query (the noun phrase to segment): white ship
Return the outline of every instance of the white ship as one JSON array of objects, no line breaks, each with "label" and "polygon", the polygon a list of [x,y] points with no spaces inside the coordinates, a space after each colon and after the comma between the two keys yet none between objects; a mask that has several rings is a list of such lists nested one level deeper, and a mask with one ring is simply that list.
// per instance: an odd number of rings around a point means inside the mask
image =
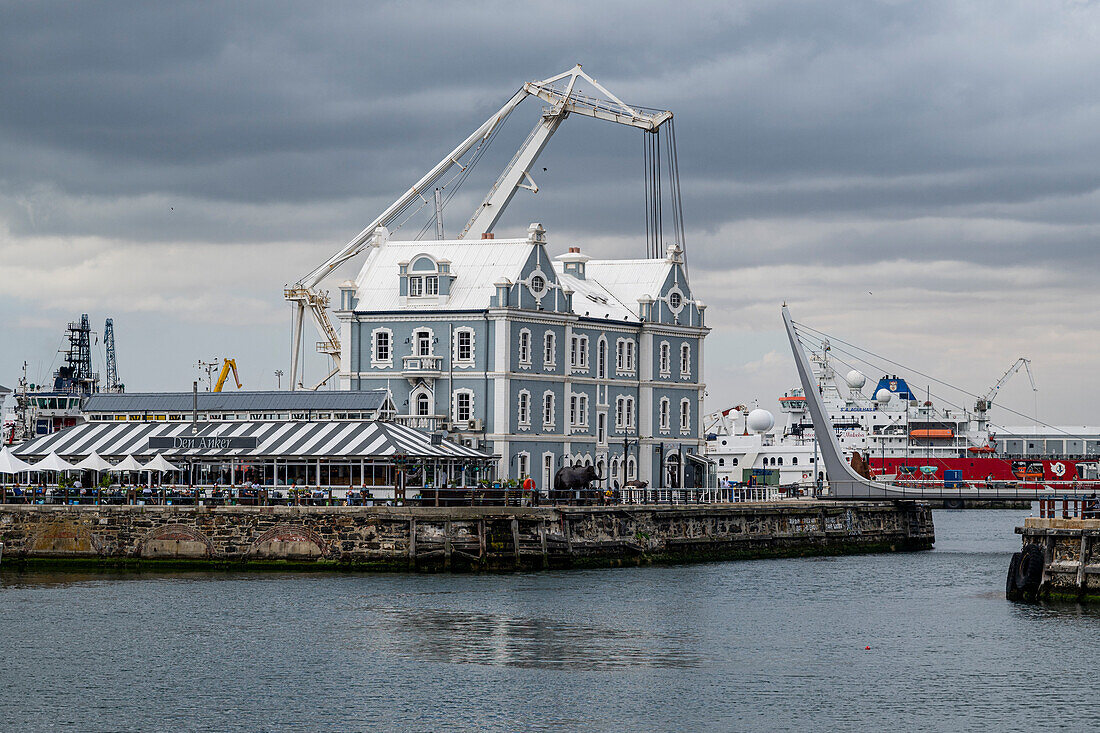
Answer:
[{"label": "white ship", "polygon": [[[1030,376],[1029,362],[1021,357],[971,409],[941,408],[911,388],[904,377],[884,374],[869,390],[866,376],[853,368],[840,378],[830,363],[828,341],[809,359],[846,460],[850,461],[857,451],[872,475],[909,483],[960,486],[986,482],[1024,481],[1051,484],[1097,480],[1100,451],[1100,428],[1077,426],[991,429],[988,416],[994,395],[1014,374],[1024,368]],[[793,389],[779,398],[779,409],[785,420],[778,426],[772,412],[742,405],[709,415],[705,423],[708,456],[716,462],[719,478],[735,483],[769,483],[807,491],[826,478],[817,470],[816,441],[802,389]]]}]

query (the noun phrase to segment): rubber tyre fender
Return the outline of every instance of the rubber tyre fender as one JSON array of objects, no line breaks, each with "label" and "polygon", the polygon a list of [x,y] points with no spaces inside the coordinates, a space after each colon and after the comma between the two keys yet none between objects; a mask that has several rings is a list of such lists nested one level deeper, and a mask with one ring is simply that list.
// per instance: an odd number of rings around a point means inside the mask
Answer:
[{"label": "rubber tyre fender", "polygon": [[1009,600],[1016,600],[1018,593],[1016,582],[1017,573],[1023,556],[1023,552],[1017,552],[1012,555],[1007,575],[1006,584],[1006,598]]},{"label": "rubber tyre fender", "polygon": [[1045,554],[1042,548],[1033,544],[1024,547],[1021,553],[1021,559],[1017,567],[1015,578],[1015,582],[1017,590],[1029,595],[1033,594],[1038,590],[1041,583],[1045,562]]}]

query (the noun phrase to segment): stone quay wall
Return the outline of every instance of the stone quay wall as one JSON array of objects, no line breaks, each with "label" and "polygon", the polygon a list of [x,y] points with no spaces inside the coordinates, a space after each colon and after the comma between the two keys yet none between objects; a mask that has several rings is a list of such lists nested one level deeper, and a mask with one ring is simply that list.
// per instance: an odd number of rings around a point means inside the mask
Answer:
[{"label": "stone quay wall", "polygon": [[1100,519],[1049,518],[1027,517],[1023,527],[1017,527],[1016,532],[1021,535],[1023,555],[1033,551],[1036,558],[1041,558],[1041,575],[1037,574],[1038,589],[1024,588],[1024,571],[1018,574],[1018,588],[1013,587],[1013,567],[1010,571],[1007,594],[1013,600],[1055,600],[1100,603]]},{"label": "stone quay wall", "polygon": [[326,569],[458,571],[603,566],[745,558],[918,550],[930,549],[935,537],[929,505],[917,502],[796,501],[782,503],[669,506],[549,507],[532,508],[79,506],[11,505],[0,507],[0,533],[4,568],[48,563],[148,567],[293,567]]}]

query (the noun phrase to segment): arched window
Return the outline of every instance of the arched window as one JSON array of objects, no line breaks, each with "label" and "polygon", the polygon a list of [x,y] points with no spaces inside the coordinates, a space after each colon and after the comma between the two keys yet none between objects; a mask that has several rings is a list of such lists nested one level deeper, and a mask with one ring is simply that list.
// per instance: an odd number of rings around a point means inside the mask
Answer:
[{"label": "arched window", "polygon": [[607,379],[607,342],[602,336],[598,343],[598,355],[597,374],[598,378]]},{"label": "arched window", "polygon": [[719,458],[719,466],[723,466],[725,465],[725,461],[724,458]]},{"label": "arched window", "polygon": [[799,457],[795,456],[791,458],[791,464],[794,465],[798,465],[798,458]]},{"label": "arched window", "polygon": [[783,465],[783,457],[779,457],[778,460],[778,465],[781,466]]},{"label": "arched window", "polygon": [[691,351],[689,343],[683,343],[681,346],[681,362],[680,369],[682,379],[690,379],[691,374],[690,363]]},{"label": "arched window", "polygon": [[628,480],[634,480],[637,476],[637,467],[635,458],[631,457],[627,460],[627,472]]},{"label": "arched window", "polygon": [[738,466],[739,464],[739,459],[735,457],[731,459],[731,465],[734,466]]},{"label": "arched window", "polygon": [[544,393],[543,402],[543,425],[544,429],[551,428],[555,425],[555,397],[552,392],[548,391]]},{"label": "arched window", "polygon": [[668,398],[662,398],[660,402],[659,415],[659,422],[660,430],[666,432],[670,430],[670,403]]},{"label": "arched window", "polygon": [[416,416],[427,416],[431,414],[430,409],[430,398],[426,393],[422,392],[415,397],[416,411]]},{"label": "arched window", "polygon": [[687,399],[682,399],[680,405],[680,432],[683,433],[689,432],[691,424],[690,417],[690,401]]}]

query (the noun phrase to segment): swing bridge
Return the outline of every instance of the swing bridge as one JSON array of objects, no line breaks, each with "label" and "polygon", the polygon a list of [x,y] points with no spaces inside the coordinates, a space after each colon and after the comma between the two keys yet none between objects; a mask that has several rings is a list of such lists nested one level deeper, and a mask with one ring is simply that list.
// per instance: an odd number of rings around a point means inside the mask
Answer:
[{"label": "swing bridge", "polygon": [[808,357],[787,306],[783,304],[782,315],[815,433],[820,456],[818,466],[823,467],[828,482],[830,499],[851,500],[885,499],[892,500],[921,499],[950,501],[965,500],[1013,501],[1018,500],[1050,502],[1056,500],[1071,501],[1097,497],[1100,482],[1078,481],[1030,483],[994,482],[978,482],[950,488],[942,483],[916,486],[882,480],[869,479],[861,475],[845,460]]}]

